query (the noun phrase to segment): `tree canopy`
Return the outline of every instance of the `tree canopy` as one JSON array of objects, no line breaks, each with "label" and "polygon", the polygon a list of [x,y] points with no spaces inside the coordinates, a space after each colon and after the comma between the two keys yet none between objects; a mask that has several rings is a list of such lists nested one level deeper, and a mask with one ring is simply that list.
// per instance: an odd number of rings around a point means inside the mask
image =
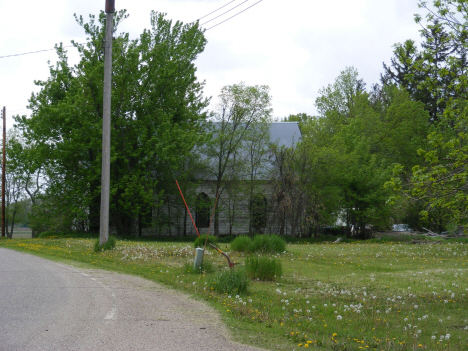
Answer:
[{"label": "tree canopy", "polygon": [[[128,33],[117,34],[118,26],[128,16],[124,10],[114,14],[114,40],[111,128],[111,184],[110,217],[119,234],[132,233],[135,218],[150,211],[156,194],[163,190],[158,185],[160,181],[172,177],[171,168],[176,171],[184,158],[200,140],[200,121],[205,119],[205,112],[208,102],[202,95],[203,84],[197,80],[194,62],[206,45],[206,40],[197,23],[185,24],[168,20],[164,14],[152,12],[150,18],[151,29],[143,31],[138,40],[130,40]],[[37,149],[35,157],[39,157],[38,167],[43,167],[48,179],[48,185],[43,204],[43,211],[47,211],[47,204],[57,210],[53,204],[60,203],[63,210],[60,216],[64,228],[77,227],[88,230],[97,230],[99,222],[101,148],[103,98],[102,94],[104,61],[102,47],[104,36],[105,13],[101,13],[97,18],[92,15],[86,23],[81,16],[75,19],[87,35],[87,43],[73,43],[80,56],[78,64],[71,66],[68,62],[67,53],[61,45],[56,46],[58,60],[55,65],[50,65],[50,77],[44,81],[36,81],[41,90],[30,98],[31,118],[17,117],[16,124],[30,144]]]}]

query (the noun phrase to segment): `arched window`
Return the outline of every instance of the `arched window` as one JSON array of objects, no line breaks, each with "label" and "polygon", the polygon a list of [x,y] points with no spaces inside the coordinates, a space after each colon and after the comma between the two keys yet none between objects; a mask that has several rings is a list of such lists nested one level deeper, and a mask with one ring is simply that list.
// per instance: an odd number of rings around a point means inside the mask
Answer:
[{"label": "arched window", "polygon": [[211,203],[210,199],[208,195],[202,192],[198,195],[196,205],[196,220],[195,218],[197,228],[199,228],[208,227],[210,223],[210,215]]},{"label": "arched window", "polygon": [[267,213],[267,200],[263,194],[256,194],[253,198],[251,204],[251,216],[252,226],[256,233],[262,233],[263,229],[266,225]]}]

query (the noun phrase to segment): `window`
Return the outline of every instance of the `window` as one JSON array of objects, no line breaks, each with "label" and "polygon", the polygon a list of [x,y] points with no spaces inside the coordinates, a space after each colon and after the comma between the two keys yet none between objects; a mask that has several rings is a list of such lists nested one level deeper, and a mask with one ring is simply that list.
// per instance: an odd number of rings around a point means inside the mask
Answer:
[{"label": "window", "polygon": [[196,205],[196,220],[195,218],[197,228],[209,227],[210,221],[211,203],[210,198],[203,192],[198,195]]},{"label": "window", "polygon": [[252,226],[255,231],[259,233],[263,233],[263,229],[266,225],[267,213],[267,200],[263,194],[257,194],[253,197],[251,205],[252,221]]}]

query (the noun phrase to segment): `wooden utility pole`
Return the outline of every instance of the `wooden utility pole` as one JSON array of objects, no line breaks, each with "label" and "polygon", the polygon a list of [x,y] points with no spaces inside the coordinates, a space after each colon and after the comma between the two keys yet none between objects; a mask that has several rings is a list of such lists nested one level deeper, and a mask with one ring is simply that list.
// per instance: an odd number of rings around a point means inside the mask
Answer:
[{"label": "wooden utility pole", "polygon": [[100,244],[102,245],[108,241],[109,231],[109,208],[110,186],[110,162],[111,114],[111,93],[112,71],[112,51],[113,29],[113,15],[115,11],[115,0],[106,0],[105,10],[106,14],[106,32],[105,45],[104,78],[103,108],[102,163],[101,192],[100,223]]},{"label": "wooden utility pole", "polygon": [[6,170],[6,108],[4,105],[2,114],[3,124],[3,149],[2,155],[3,153],[2,160],[2,211],[1,215],[2,237],[5,237],[5,198],[6,174],[5,176]]}]

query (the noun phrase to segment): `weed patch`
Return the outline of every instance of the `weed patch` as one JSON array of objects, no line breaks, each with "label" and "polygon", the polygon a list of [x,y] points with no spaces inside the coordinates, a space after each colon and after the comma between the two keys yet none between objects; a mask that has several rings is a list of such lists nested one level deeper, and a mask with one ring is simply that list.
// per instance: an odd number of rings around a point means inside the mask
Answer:
[{"label": "weed patch", "polygon": [[243,235],[237,237],[232,241],[230,245],[231,249],[236,251],[243,252],[250,252],[250,248],[252,244],[252,240],[250,237]]},{"label": "weed patch", "polygon": [[116,238],[113,236],[109,236],[107,242],[101,245],[99,241],[99,239],[97,239],[94,246],[94,250],[95,252],[99,252],[104,251],[111,250],[115,249],[116,245]]},{"label": "weed patch", "polygon": [[258,253],[280,253],[285,251],[286,247],[286,241],[281,237],[277,235],[257,235],[252,239],[247,236],[240,236],[235,239],[231,242],[231,249],[242,252]]},{"label": "weed patch", "polygon": [[253,279],[258,279],[264,281],[273,281],[278,279],[282,274],[282,265],[280,260],[275,258],[266,257],[260,256],[252,256],[246,258],[245,263],[245,268],[248,276]]},{"label": "weed patch", "polygon": [[213,282],[213,286],[214,291],[220,294],[243,294],[247,292],[249,285],[249,280],[244,270],[240,269],[230,269],[216,275]]},{"label": "weed patch", "polygon": [[200,268],[198,269],[194,269],[193,266],[193,262],[186,262],[183,267],[182,272],[183,270],[183,274],[204,274],[213,273],[215,270],[214,265],[209,261],[203,260],[203,261]]},{"label": "weed patch", "polygon": [[217,237],[212,235],[209,235],[207,240],[207,236],[205,235],[201,235],[201,236],[196,238],[194,242],[194,247],[197,248],[204,248],[205,246],[205,242],[206,242],[207,247],[211,247],[208,244],[212,243],[210,244],[216,245],[217,241]]}]

